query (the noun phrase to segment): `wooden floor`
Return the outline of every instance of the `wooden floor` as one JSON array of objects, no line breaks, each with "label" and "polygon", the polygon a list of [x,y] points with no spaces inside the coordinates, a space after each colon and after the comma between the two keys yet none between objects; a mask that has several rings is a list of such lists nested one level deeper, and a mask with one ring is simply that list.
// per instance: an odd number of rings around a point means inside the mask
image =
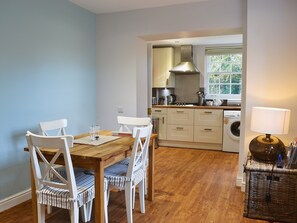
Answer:
[{"label": "wooden floor", "polygon": [[[156,151],[155,174],[155,199],[153,203],[146,200],[146,213],[141,215],[138,200],[136,202],[133,214],[134,222],[175,223],[260,223],[264,223],[264,221],[249,219],[243,217],[244,200],[244,194],[235,186],[238,163],[238,154],[226,153],[218,151],[211,151],[188,149],[181,149],[160,147]],[[0,213],[0,222],[11,223],[21,222],[28,223],[32,223],[31,201],[28,201],[4,212]],[[115,192],[111,193],[109,205],[109,223],[127,222],[125,209],[124,192]],[[54,209],[54,213],[46,217],[46,223],[63,223],[70,222],[67,210]]]}]

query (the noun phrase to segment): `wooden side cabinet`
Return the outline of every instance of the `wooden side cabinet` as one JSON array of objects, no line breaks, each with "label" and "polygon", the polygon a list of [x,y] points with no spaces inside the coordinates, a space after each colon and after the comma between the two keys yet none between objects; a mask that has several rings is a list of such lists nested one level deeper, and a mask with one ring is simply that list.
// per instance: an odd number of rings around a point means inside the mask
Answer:
[{"label": "wooden side cabinet", "polygon": [[297,223],[297,169],[278,168],[273,164],[262,163],[255,161],[250,155],[245,166],[246,180],[245,202],[244,215],[246,217],[271,221],[276,221],[292,223]]}]

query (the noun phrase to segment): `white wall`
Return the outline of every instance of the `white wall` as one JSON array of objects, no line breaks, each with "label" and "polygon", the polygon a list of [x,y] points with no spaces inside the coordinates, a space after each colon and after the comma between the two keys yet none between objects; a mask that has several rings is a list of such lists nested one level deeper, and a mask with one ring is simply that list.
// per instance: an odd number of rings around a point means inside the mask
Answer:
[{"label": "white wall", "polygon": [[[145,42],[138,39],[149,40],[156,40],[162,38],[200,36],[217,35],[241,33],[243,24],[244,0],[216,0],[210,1],[173,6],[117,13],[105,14],[97,16],[97,60],[98,64],[97,75],[98,112],[97,117],[98,123],[104,128],[117,129],[116,119],[118,106],[122,106],[124,110],[124,115],[128,115],[132,116],[145,114],[146,110],[144,103],[139,107],[140,102],[148,100],[143,92],[148,90],[146,80],[141,79],[148,75],[147,66],[144,61],[147,55],[144,51]],[[136,83],[141,83],[141,87],[136,87]],[[137,64],[141,61],[142,65]]]},{"label": "white wall", "polygon": [[[246,124],[244,127],[245,135],[243,145],[245,146],[241,152],[241,159],[243,161],[248,151],[248,146],[250,141],[260,133],[250,132],[250,116],[252,106],[262,106],[281,107],[291,109],[291,117],[289,134],[278,136],[286,145],[297,136],[297,92],[296,88],[297,84],[297,31],[296,27],[297,15],[297,0],[247,0],[247,61],[246,92],[246,103],[245,108],[246,114],[245,118]],[[239,165],[239,173],[242,173],[242,165]]]}]

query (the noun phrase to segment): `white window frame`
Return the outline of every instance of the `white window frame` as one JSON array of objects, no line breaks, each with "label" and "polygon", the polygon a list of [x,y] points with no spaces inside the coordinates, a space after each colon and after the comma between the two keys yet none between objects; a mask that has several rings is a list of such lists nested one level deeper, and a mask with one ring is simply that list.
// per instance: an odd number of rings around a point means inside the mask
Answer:
[{"label": "white window frame", "polygon": [[[204,68],[205,74],[204,83],[205,87],[206,99],[241,99],[241,94],[213,94],[209,94],[209,74],[207,70],[207,65],[208,67],[207,60],[207,56],[212,55],[232,54],[242,53],[242,46],[241,46],[235,45],[237,46],[229,46],[219,47],[205,48],[205,54],[204,58],[205,64],[205,70]],[[241,92],[242,94],[242,77],[241,79]],[[243,72],[242,70],[241,74],[242,76],[242,72]]]}]

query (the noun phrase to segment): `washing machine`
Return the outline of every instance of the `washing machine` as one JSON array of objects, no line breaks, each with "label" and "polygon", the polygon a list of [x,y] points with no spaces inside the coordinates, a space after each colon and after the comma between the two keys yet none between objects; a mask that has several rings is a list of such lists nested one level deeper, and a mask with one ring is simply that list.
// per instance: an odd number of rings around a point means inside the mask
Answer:
[{"label": "washing machine", "polygon": [[240,127],[241,111],[235,110],[224,110],[224,120],[223,139],[223,149],[221,150],[228,152],[234,152],[238,153],[239,152],[240,132]]}]

